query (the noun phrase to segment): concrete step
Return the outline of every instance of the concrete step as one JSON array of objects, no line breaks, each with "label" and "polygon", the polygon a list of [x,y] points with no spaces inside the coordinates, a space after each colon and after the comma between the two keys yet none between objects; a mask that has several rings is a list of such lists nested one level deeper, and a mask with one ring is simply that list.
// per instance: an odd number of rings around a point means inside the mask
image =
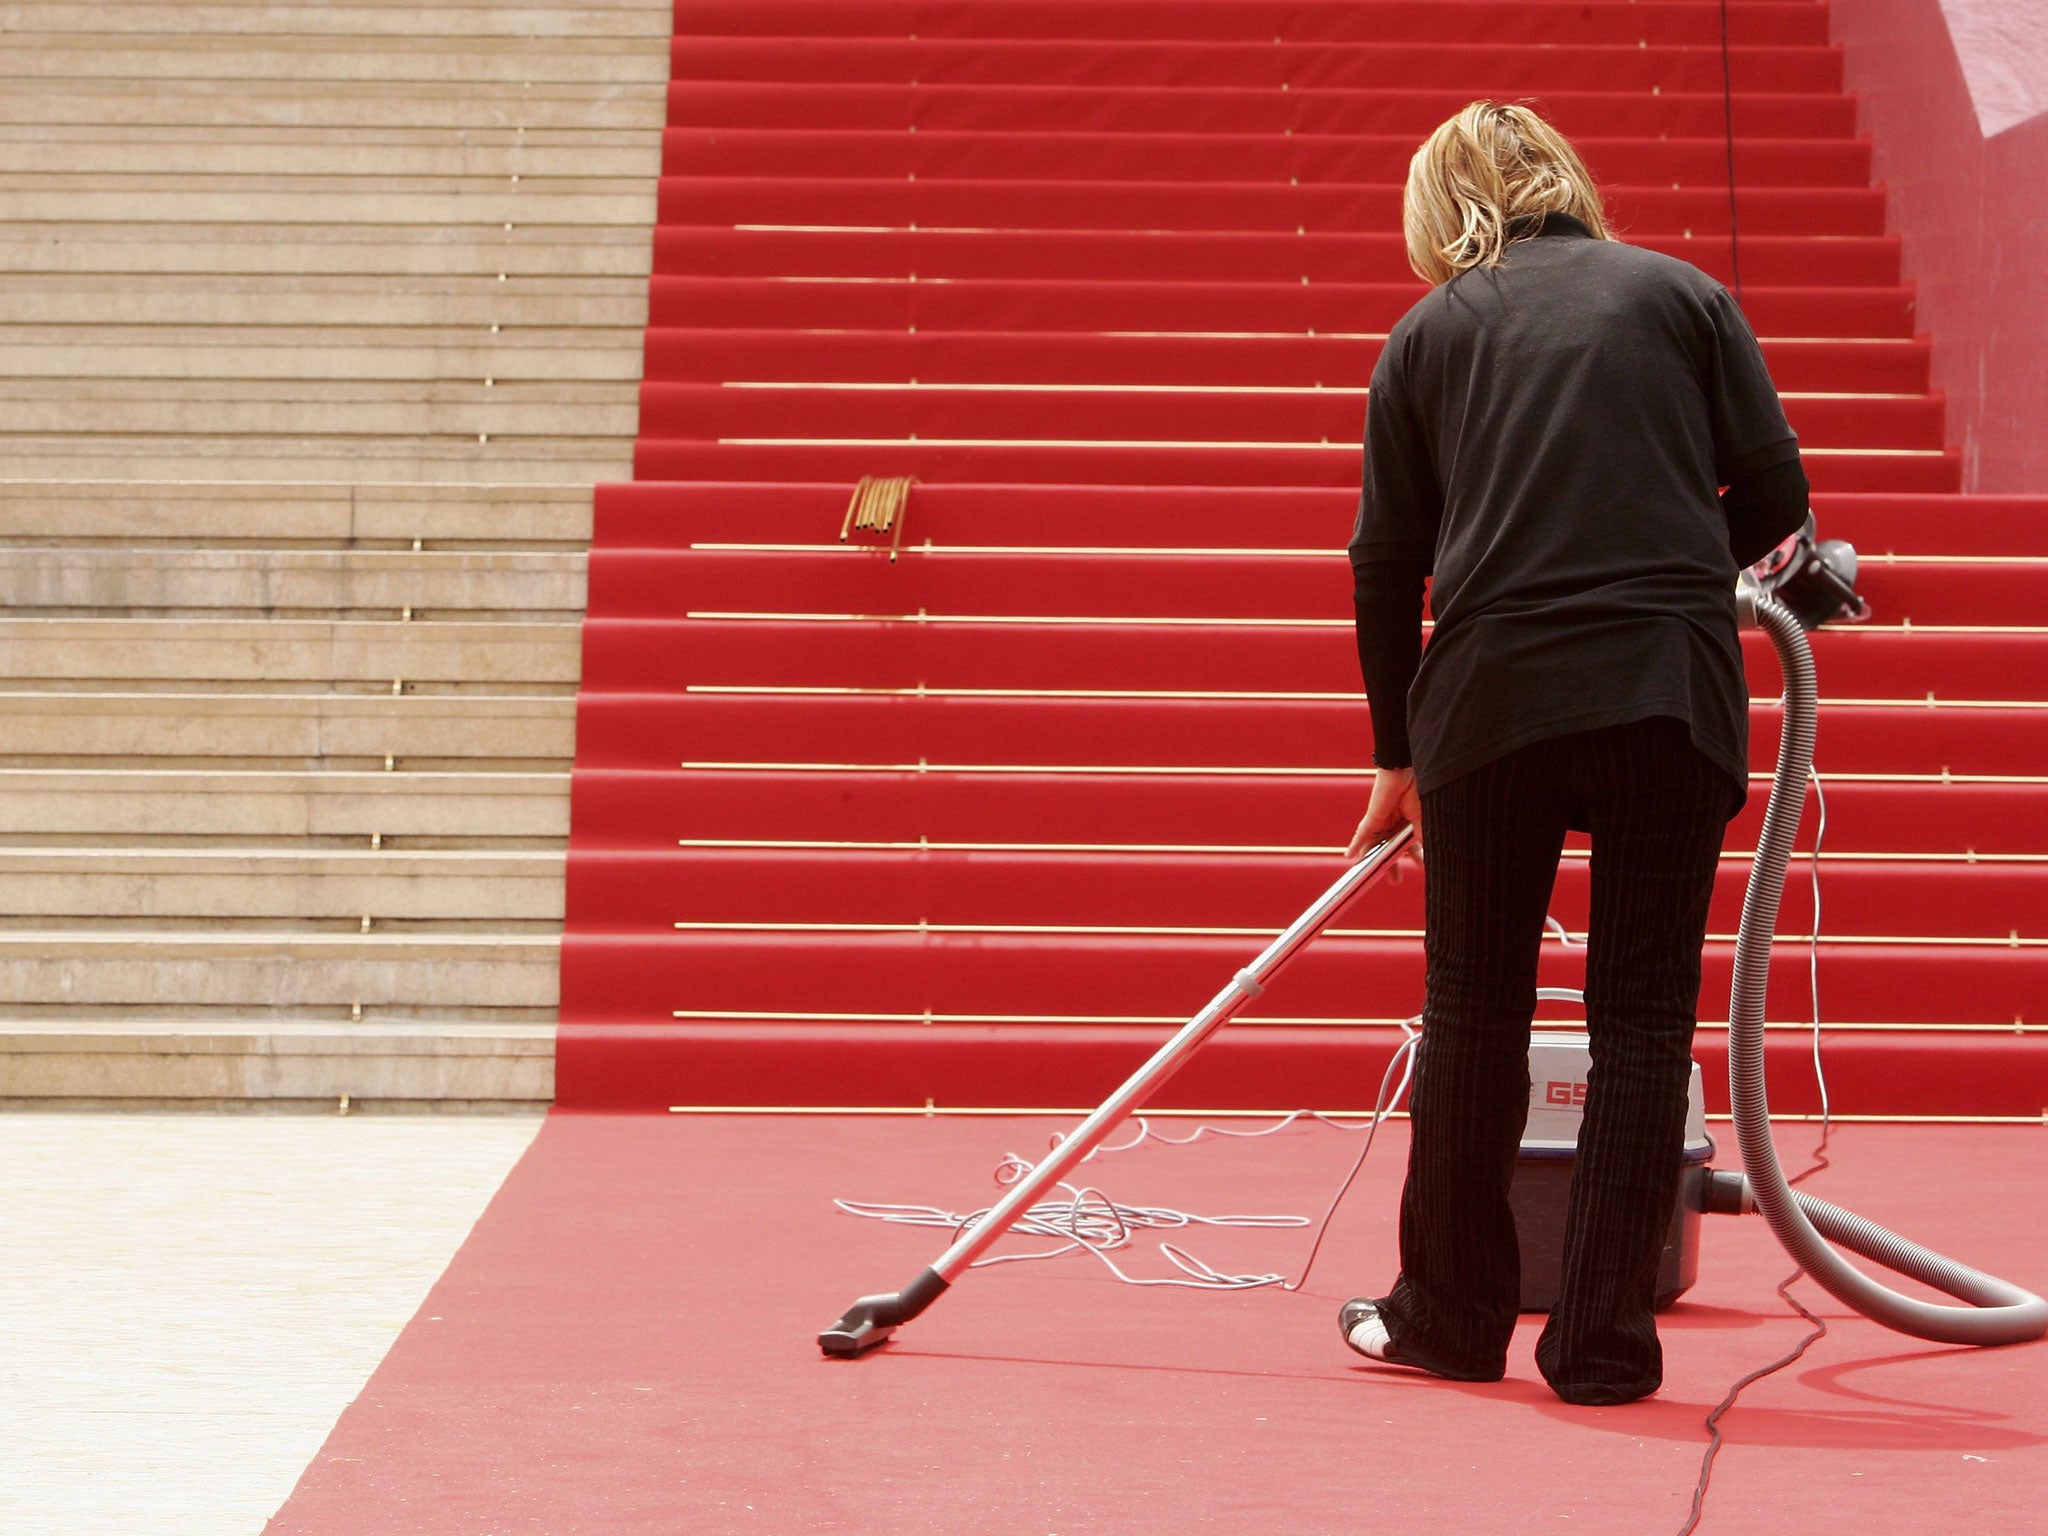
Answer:
[{"label": "concrete step", "polygon": [[185,78],[209,80],[316,81],[347,80],[430,83],[491,81],[517,91],[530,83],[666,83],[670,73],[669,49],[646,37],[503,36],[477,37],[405,34],[340,39],[310,35],[245,32],[238,28],[210,34],[173,31],[93,34],[83,32],[18,30],[0,33],[0,80],[108,80]]},{"label": "concrete step", "polygon": [[0,325],[250,325],[361,326],[644,327],[648,314],[646,283],[636,278],[571,276],[423,276],[372,280],[353,276],[237,274],[181,274],[133,278],[117,274],[12,274],[0,289]]},{"label": "concrete step", "polygon": [[638,427],[638,387],[629,383],[437,380],[422,382],[298,379],[283,381],[116,379],[26,380],[0,378],[0,417],[13,435],[52,437],[63,434],[218,436],[225,438],[322,435],[341,437],[443,437],[632,439]]},{"label": "concrete step", "polygon": [[488,327],[322,327],[310,344],[306,328],[271,326],[149,326],[79,324],[71,326],[0,326],[0,377],[67,381],[60,387],[74,393],[96,380],[385,380],[400,385],[493,380],[498,387],[526,383],[611,383],[637,386],[644,365],[643,332],[635,328],[513,329],[494,335]]},{"label": "concrete step", "polygon": [[436,229],[485,223],[649,229],[655,218],[655,186],[635,181],[494,180],[370,178],[289,179],[248,177],[184,178],[176,186],[139,176],[90,178],[90,186],[52,185],[55,178],[0,177],[0,200],[12,225],[166,223],[230,225],[327,226],[346,224],[427,226]]},{"label": "concrete step", "polygon": [[419,846],[491,846],[509,842],[559,844],[569,832],[569,776],[566,772],[485,774],[392,772],[352,773],[177,772],[115,768],[87,770],[0,769],[0,839],[16,845],[63,839],[74,846],[95,840],[267,840],[277,843],[369,843],[373,838],[402,851]]},{"label": "concrete step", "polygon": [[6,7],[12,29],[93,34],[160,33],[174,26],[187,33],[278,34],[332,38],[449,36],[488,41],[500,38],[630,37],[668,41],[673,24],[672,0],[589,0],[576,4],[466,3],[405,3],[401,0],[346,0],[330,4],[226,3],[216,0],[29,0]]},{"label": "concrete step", "polygon": [[574,699],[570,696],[412,694],[393,696],[211,692],[12,692],[0,693],[0,767],[53,768],[76,766],[163,768],[377,771],[565,770],[574,752]]},{"label": "concrete step", "polygon": [[606,439],[517,437],[483,442],[454,438],[383,437],[370,439],[253,437],[203,437],[0,438],[0,479],[106,480],[111,470],[135,481],[221,481],[241,475],[252,481],[433,482],[463,485],[518,482],[582,488],[586,496],[592,483],[629,480],[634,472],[630,442],[609,449]]},{"label": "concrete step", "polygon": [[545,1103],[552,1095],[552,1034],[591,484],[630,476],[672,17],[671,0],[423,5],[409,0],[26,0],[0,13],[0,670],[0,911],[0,1103]]},{"label": "concrete step", "polygon": [[539,932],[563,919],[564,854],[558,851],[221,849],[197,848],[163,849],[0,847],[0,906],[15,924],[161,924],[360,925],[365,933],[384,923],[468,927],[517,923]]},{"label": "concrete step", "polygon": [[0,226],[0,271],[49,273],[220,274],[399,276],[603,276],[645,280],[651,268],[652,242],[646,227],[514,225],[472,222],[432,229],[406,225],[300,223],[288,225],[174,222],[134,224],[46,222]]},{"label": "concrete step", "polygon": [[278,923],[269,929],[157,932],[80,927],[0,930],[0,991],[9,1017],[265,1018],[302,1017],[341,1022],[506,1017],[530,1022],[551,1019],[558,1002],[559,940],[547,934],[297,931]]},{"label": "concrete step", "polygon": [[668,0],[566,5],[42,0],[0,15],[0,423],[0,666],[14,682],[0,713],[0,1103],[418,1102],[495,1105],[549,1100],[573,704],[591,482],[629,475],[672,14]]},{"label": "concrete step", "polygon": [[554,1026],[490,1022],[352,1025],[291,1021],[0,1020],[0,1104],[21,1107],[208,1107],[262,1103],[275,1107],[347,1106],[353,1110],[426,1105],[441,1109],[540,1108],[553,1099]]},{"label": "concrete step", "polygon": [[174,185],[183,176],[343,177],[594,178],[656,177],[661,173],[662,147],[659,135],[633,130],[444,130],[423,141],[419,133],[349,127],[293,130],[258,128],[105,129],[81,125],[69,128],[0,126],[0,175],[80,177],[153,174]]},{"label": "concrete step", "polygon": [[29,619],[0,619],[0,668],[13,687],[171,683],[194,686],[240,682],[268,688],[295,683],[354,692],[543,691],[568,694],[580,677],[580,625],[575,622],[496,623],[294,619]]},{"label": "concrete step", "polygon": [[523,79],[517,87],[459,79],[393,82],[376,79],[281,79],[253,78],[11,79],[0,93],[0,122],[40,125],[366,127],[385,129],[494,128],[629,130],[658,133],[666,124],[666,70],[659,79],[575,84]]},{"label": "concrete step", "polygon": [[[0,548],[0,609],[60,611],[97,616],[97,610],[146,610],[155,615],[189,612],[270,616],[286,612],[344,615],[367,612],[386,620],[407,609],[414,620],[517,614],[529,618],[550,614],[580,618],[586,603],[586,556],[566,551],[510,552],[231,550],[137,550],[74,548]],[[108,618],[142,616],[107,612]]]},{"label": "concrete step", "polygon": [[247,543],[281,545],[488,546],[586,546],[591,536],[592,492],[589,486],[392,484],[388,485],[0,480],[0,541],[196,545]]}]

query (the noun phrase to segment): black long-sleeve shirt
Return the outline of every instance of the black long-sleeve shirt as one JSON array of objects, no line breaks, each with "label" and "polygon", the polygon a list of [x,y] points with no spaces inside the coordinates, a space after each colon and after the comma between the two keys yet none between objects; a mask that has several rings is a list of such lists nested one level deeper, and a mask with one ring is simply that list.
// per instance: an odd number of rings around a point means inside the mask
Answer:
[{"label": "black long-sleeve shirt", "polygon": [[[1372,379],[1359,515],[1351,543],[1361,665],[1372,706],[1376,763],[1414,767],[1425,791],[1534,739],[1659,715],[1684,718],[1698,747],[1746,791],[1747,699],[1733,617],[1735,574],[1795,530],[1806,509],[1797,446],[1749,328],[1726,290],[1685,262],[1593,237],[1577,220],[1551,214],[1537,237],[1511,245],[1500,267],[1466,273],[1428,294],[1394,327]],[[1425,579],[1436,624],[1426,652],[1419,637]]]}]

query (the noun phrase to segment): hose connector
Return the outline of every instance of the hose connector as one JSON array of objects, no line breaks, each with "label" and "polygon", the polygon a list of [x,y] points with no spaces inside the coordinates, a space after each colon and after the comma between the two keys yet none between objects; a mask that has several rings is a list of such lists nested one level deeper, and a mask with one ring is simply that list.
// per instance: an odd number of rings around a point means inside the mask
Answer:
[{"label": "hose connector", "polygon": [[1759,611],[1759,601],[1767,595],[1761,581],[1752,570],[1744,570],[1738,575],[1736,587],[1736,614],[1739,629],[1759,629],[1763,627]]},{"label": "hose connector", "polygon": [[1742,1173],[1728,1170],[1702,1169],[1694,1193],[1695,1207],[1703,1213],[1737,1215],[1752,1213],[1756,1209],[1746,1177]]}]

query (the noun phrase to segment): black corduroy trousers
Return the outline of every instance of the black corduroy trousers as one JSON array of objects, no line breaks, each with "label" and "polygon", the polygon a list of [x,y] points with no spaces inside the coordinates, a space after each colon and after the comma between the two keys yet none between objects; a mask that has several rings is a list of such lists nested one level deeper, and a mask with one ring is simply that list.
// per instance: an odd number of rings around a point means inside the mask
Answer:
[{"label": "black corduroy trousers", "polygon": [[1580,1403],[1624,1402],[1656,1390],[1663,1371],[1653,1312],[1657,1270],[1678,1187],[1706,916],[1733,792],[1728,776],[1695,749],[1683,720],[1657,717],[1531,743],[1425,794],[1427,995],[1411,1101],[1413,1138],[1400,1216],[1401,1274],[1381,1311],[1400,1354],[1441,1374],[1475,1381],[1501,1378],[1519,1303],[1519,1256],[1508,1191],[1529,1104],[1528,1045],[1544,920],[1568,826],[1590,829],[1592,890],[1585,993],[1592,1064],[1569,1201],[1559,1299],[1537,1344],[1537,1366],[1559,1396]]}]

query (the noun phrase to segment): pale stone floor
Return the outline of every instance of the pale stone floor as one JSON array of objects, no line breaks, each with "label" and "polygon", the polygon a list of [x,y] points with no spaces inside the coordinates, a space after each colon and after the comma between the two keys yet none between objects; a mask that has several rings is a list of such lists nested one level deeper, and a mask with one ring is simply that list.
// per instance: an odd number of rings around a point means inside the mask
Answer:
[{"label": "pale stone floor", "polygon": [[0,1114],[0,1532],[22,1536],[252,1536],[261,1531],[538,1130],[540,1117],[98,1114]]}]

